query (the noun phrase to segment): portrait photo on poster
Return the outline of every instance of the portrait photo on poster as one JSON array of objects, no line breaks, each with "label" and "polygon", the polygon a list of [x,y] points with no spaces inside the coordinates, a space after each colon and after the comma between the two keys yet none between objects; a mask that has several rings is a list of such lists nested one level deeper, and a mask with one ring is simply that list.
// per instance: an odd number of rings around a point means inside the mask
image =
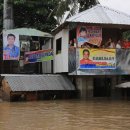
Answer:
[{"label": "portrait photo on poster", "polygon": [[20,52],[19,35],[17,34],[11,33],[7,33],[5,30],[3,33],[3,60],[19,60]]},{"label": "portrait photo on poster", "polygon": [[79,57],[80,69],[116,69],[116,49],[95,49],[97,48],[93,49],[95,48],[90,49],[86,48],[80,48],[79,53]]},{"label": "portrait photo on poster", "polygon": [[89,39],[87,37],[87,30],[86,26],[80,26],[82,27],[78,28],[77,33],[77,37],[78,47],[80,47],[85,43],[89,41]]},{"label": "portrait photo on poster", "polygon": [[92,48],[94,46],[100,47],[99,46],[101,45],[102,37],[102,28],[99,26],[87,26],[86,24],[82,25],[79,24],[77,27],[76,36],[77,34],[77,41],[78,47],[85,48],[83,47]]}]

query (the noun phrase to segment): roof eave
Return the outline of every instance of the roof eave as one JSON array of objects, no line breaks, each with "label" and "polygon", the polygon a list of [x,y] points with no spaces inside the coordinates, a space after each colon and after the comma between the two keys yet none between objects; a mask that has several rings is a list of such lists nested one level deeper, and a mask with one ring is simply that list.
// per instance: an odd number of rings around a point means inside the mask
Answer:
[{"label": "roof eave", "polygon": [[66,21],[66,22],[63,23],[56,28],[52,30],[52,35],[55,35],[56,34],[69,24],[70,23]]},{"label": "roof eave", "polygon": [[52,35],[54,35],[58,33],[60,31],[65,27],[71,23],[83,24],[94,25],[98,25],[105,28],[105,27],[108,28],[121,28],[126,29],[124,28],[130,29],[130,25],[126,24],[120,24],[106,23],[97,23],[83,22],[79,22],[71,21],[67,21],[65,22],[56,28],[57,29],[52,30]]}]

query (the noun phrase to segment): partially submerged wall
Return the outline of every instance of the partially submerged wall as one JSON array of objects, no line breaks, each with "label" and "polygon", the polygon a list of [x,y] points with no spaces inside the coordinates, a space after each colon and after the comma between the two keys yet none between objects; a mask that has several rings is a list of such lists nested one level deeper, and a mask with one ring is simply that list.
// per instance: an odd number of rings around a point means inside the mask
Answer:
[{"label": "partially submerged wall", "polygon": [[9,85],[7,81],[7,80],[4,79],[2,82],[2,90],[1,88],[2,94],[2,100],[10,101],[10,94],[11,90]]}]

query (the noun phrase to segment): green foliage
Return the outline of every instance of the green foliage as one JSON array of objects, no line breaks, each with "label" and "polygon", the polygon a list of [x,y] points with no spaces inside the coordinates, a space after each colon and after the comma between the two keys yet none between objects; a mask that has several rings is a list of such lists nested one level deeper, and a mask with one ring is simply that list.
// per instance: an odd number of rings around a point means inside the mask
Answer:
[{"label": "green foliage", "polygon": [[123,40],[127,40],[130,41],[130,31],[125,31],[127,32],[123,32]]},{"label": "green foliage", "polygon": [[80,12],[89,8],[92,7],[92,6],[97,4],[97,0],[59,0],[59,4],[55,7],[54,11],[56,15],[59,19],[58,19],[59,21],[61,17],[62,18],[65,12],[65,11],[69,11],[69,13],[67,17],[67,18],[75,14],[79,8],[79,12]]},{"label": "green foliage", "polygon": [[[57,0],[13,0],[14,19],[15,27],[15,28],[22,27],[29,27],[38,29],[42,31],[50,32],[52,29],[56,27],[57,23],[54,17],[54,13],[52,13],[52,10],[56,7],[57,3],[56,4]],[[0,0],[0,30],[2,30],[3,26],[3,0]],[[51,12],[51,16],[50,14]],[[48,17],[49,15],[49,19]]]},{"label": "green foliage", "polygon": [[57,25],[55,18],[54,20],[54,15],[50,15],[52,16],[48,19],[48,15],[51,13],[51,9],[52,11],[54,7],[55,9],[55,3],[51,2],[54,0],[42,0],[38,1],[34,0],[15,0],[14,5],[14,15],[15,27],[29,27],[38,29],[43,31],[50,32],[54,27],[55,29],[56,23]]},{"label": "green foliage", "polygon": [[27,1],[25,0],[14,0],[13,3],[16,5],[23,4]]},{"label": "green foliage", "polygon": [[78,0],[80,4],[80,12],[92,7],[92,6],[97,4],[96,0]]},{"label": "green foliage", "polygon": [[[91,6],[96,4],[95,0],[11,0],[13,1],[14,17],[15,28],[22,27],[29,27],[38,29],[44,31],[49,32],[56,27],[57,23],[56,19],[53,16],[62,17],[65,11],[70,11],[70,16],[74,14],[77,8],[78,1],[80,4],[80,11],[84,10],[90,7]],[[0,0],[0,28],[2,31],[3,25],[3,0]],[[73,8],[70,8],[70,4],[71,6]]]}]

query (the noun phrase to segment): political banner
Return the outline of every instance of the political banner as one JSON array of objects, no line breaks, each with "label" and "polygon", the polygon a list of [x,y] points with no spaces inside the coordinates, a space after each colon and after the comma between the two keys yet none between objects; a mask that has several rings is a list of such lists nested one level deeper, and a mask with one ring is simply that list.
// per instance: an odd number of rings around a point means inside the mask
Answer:
[{"label": "political banner", "polygon": [[25,64],[30,63],[41,62],[53,60],[53,53],[52,49],[48,49],[50,50],[41,50],[37,51],[25,52],[24,60],[25,62],[24,61]]},{"label": "political banner", "polygon": [[[81,52],[80,51],[80,48],[75,48],[70,50],[69,51],[69,75],[129,75],[130,73],[130,49],[115,49],[116,53],[115,56],[116,54],[116,69],[110,69],[112,68],[106,69],[107,68],[98,69],[100,68],[90,69],[80,69],[80,59],[84,58],[82,56],[83,56]],[[91,58],[91,53],[88,59],[93,60],[93,58]],[[104,57],[104,53],[100,54],[103,55],[100,57]],[[81,55],[80,57],[80,52],[81,54]],[[109,49],[108,50],[109,52]]]},{"label": "political banner", "polygon": [[116,50],[114,49],[92,49],[84,48],[80,48],[79,53],[79,68],[82,69],[116,69]]},{"label": "political banner", "polygon": [[80,47],[84,46],[82,47],[86,46],[86,47],[90,45],[94,45],[99,46],[101,45],[102,37],[102,28],[99,26],[93,26],[79,25],[77,28],[77,39],[78,47]]},{"label": "political banner", "polygon": [[20,52],[19,35],[18,34],[10,33],[5,32],[7,31],[3,31],[3,60],[19,60]]}]

